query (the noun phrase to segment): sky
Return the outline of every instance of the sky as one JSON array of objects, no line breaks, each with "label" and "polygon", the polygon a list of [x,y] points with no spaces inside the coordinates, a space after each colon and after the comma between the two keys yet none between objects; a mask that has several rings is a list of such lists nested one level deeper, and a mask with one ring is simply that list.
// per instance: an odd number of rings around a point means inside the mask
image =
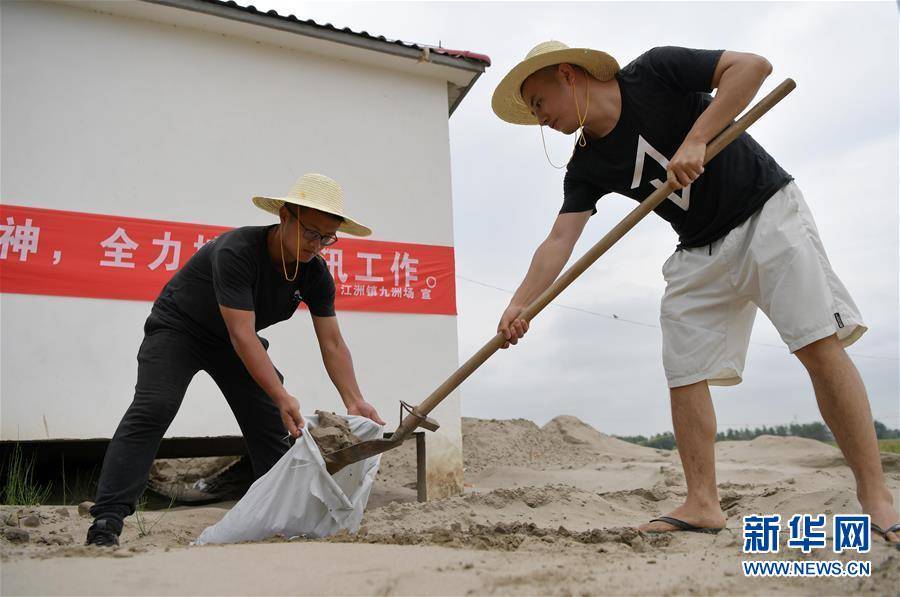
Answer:
[{"label": "sky", "polygon": [[[670,45],[752,52],[766,57],[775,67],[756,100],[790,76],[799,87],[750,129],[751,134],[793,175],[812,211],[832,265],[850,291],[870,329],[849,351],[866,382],[875,419],[900,428],[900,319],[898,315],[898,50],[897,5],[893,2],[857,3],[668,3],[302,2],[287,0],[238,1],[242,4],[400,40],[488,54],[493,61],[449,120],[461,363],[493,337],[499,317],[527,270],[533,252],[547,234],[562,201],[562,172],[548,165],[537,128],[505,124],[492,113],[489,100],[498,81],[536,44],[550,39],[607,51],[623,66],[653,46]],[[647,434],[671,431],[669,398],[661,363],[659,304],[665,285],[659,270],[678,240],[668,223],[651,213],[533,321],[531,330],[517,347],[496,354],[461,386],[463,416],[490,418],[527,418],[541,424],[560,414],[574,415],[609,434]],[[809,377],[761,311],[756,320],[742,385],[711,389],[720,429],[821,420]],[[624,196],[604,196],[573,253],[572,263],[638,204]],[[547,130],[548,151],[556,164],[566,161],[575,138]]]}]

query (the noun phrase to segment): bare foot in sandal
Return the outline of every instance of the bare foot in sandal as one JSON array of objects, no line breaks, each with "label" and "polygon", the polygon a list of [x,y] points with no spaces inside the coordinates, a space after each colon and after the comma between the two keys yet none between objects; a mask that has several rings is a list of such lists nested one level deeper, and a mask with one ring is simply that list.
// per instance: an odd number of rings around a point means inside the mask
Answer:
[{"label": "bare foot in sandal", "polygon": [[[706,506],[688,501],[665,516],[641,525],[638,529],[644,532],[675,532],[679,531],[710,532],[724,528],[726,519],[718,503]],[[666,518],[671,519],[678,522],[666,522]]]}]

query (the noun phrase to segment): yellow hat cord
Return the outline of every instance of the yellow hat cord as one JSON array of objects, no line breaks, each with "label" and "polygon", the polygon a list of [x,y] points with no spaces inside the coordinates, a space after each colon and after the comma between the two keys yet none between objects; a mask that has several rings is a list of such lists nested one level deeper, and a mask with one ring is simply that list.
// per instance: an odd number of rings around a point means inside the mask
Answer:
[{"label": "yellow hat cord", "polygon": [[[584,148],[586,145],[583,129],[588,114],[590,85],[586,79],[586,106],[584,116],[581,115],[580,108],[577,98],[577,94],[574,81],[572,83],[573,91],[573,95],[575,102],[576,110],[579,120],[579,134],[575,144]],[[560,169],[565,168],[567,164],[559,165],[554,164],[550,157],[547,149],[543,131],[543,125],[539,125],[543,147],[548,161],[553,168]],[[573,145],[573,156],[575,148]]]},{"label": "yellow hat cord", "polygon": [[[293,277],[289,277],[287,272],[285,259],[284,255],[283,236],[282,234],[283,226],[279,226],[279,243],[281,251],[281,258],[285,279],[290,282],[293,282],[297,277],[299,269],[299,257],[295,263],[295,269]],[[297,220],[297,247],[300,247],[300,221],[295,217]]]}]

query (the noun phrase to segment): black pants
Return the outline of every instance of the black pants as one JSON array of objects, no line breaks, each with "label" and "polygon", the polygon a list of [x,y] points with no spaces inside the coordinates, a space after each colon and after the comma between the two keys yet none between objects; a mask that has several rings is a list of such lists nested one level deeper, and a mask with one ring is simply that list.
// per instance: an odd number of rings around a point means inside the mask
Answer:
[{"label": "black pants", "polygon": [[[107,449],[101,471],[95,503],[90,514],[95,518],[113,519],[120,530],[122,518],[134,513],[137,501],[145,489],[152,464],[164,435],[179,409],[190,381],[199,370],[206,371],[220,388],[237,420],[246,443],[255,477],[263,475],[284,455],[290,446],[277,408],[260,386],[255,382],[230,344],[211,347],[182,332],[159,326],[152,314],[144,327],[145,335],[137,356],[138,370],[134,399],[121,421]],[[266,349],[268,343],[260,339]],[[276,371],[283,382],[284,377]]]}]

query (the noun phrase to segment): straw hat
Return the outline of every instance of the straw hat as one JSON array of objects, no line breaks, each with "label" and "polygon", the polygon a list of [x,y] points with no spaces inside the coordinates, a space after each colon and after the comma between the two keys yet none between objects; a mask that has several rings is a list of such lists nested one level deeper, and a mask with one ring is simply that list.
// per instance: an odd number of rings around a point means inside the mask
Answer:
[{"label": "straw hat", "polygon": [[549,41],[539,44],[530,50],[525,59],[516,65],[504,78],[496,88],[492,100],[492,108],[496,115],[503,120],[515,124],[540,124],[532,114],[521,95],[521,86],[528,77],[537,71],[548,66],[564,63],[574,64],[583,68],[590,74],[601,81],[611,80],[620,69],[616,60],[604,52],[583,48],[570,48],[559,41]]},{"label": "straw hat", "polygon": [[338,216],[344,219],[343,223],[339,226],[338,231],[357,236],[368,236],[372,233],[371,229],[355,221],[345,213],[342,189],[338,183],[330,178],[321,174],[309,173],[300,177],[285,197],[255,196],[252,200],[256,206],[268,212],[278,215],[281,207],[286,203],[307,207]]}]

